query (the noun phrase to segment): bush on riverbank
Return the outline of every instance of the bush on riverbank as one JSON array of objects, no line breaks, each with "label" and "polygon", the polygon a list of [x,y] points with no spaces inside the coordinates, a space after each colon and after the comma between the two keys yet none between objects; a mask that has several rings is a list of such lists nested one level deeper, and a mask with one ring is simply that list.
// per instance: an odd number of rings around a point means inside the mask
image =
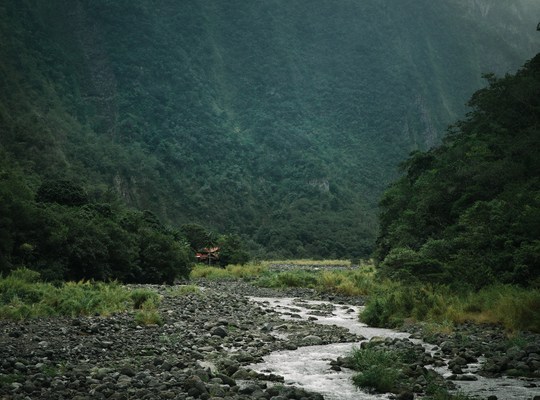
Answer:
[{"label": "bush on riverbank", "polygon": [[135,315],[135,322],[141,325],[163,325],[163,320],[158,310],[160,299],[158,296],[152,296],[145,300],[142,304],[140,308]]},{"label": "bush on riverbank", "polygon": [[361,315],[361,320],[369,325],[384,327],[396,327],[400,325],[407,319],[445,324],[456,324],[466,322],[502,324],[509,331],[527,330],[540,333],[540,289],[526,289],[511,285],[497,285],[486,287],[477,292],[457,293],[442,285],[407,285],[395,283],[388,283],[378,289],[372,294],[367,303],[366,308]]},{"label": "bush on riverbank", "polygon": [[110,283],[96,282],[67,282],[57,286],[39,281],[39,273],[24,268],[13,271],[6,277],[0,277],[0,319],[6,319],[23,320],[29,318],[55,316],[69,316],[73,317],[98,314],[104,316],[134,308],[141,307],[150,300],[154,301],[155,293],[149,290],[138,290],[133,292],[115,282]]},{"label": "bush on riverbank", "polygon": [[354,370],[359,372],[353,376],[353,382],[356,386],[369,389],[381,393],[395,391],[398,378],[401,370],[397,367],[399,359],[399,355],[395,352],[389,351],[382,349],[369,348],[361,349],[355,348],[351,356],[351,365]]},{"label": "bush on riverbank", "polygon": [[[468,396],[449,394],[444,378],[431,370],[419,369],[416,364],[418,356],[413,349],[400,349],[390,348],[381,342],[364,343],[361,348],[354,348],[351,354],[347,357],[345,362],[347,366],[358,372],[352,378],[354,385],[372,392],[383,393],[418,392],[426,395],[425,400],[466,400]],[[423,382],[422,386],[417,382]]]}]

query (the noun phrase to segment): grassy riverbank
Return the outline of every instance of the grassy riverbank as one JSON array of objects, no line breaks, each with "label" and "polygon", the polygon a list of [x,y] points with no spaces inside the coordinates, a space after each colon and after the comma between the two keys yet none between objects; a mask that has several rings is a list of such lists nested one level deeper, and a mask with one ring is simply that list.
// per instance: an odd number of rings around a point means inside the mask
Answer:
[{"label": "grassy riverbank", "polygon": [[131,290],[115,282],[108,283],[98,282],[68,282],[57,285],[40,281],[40,273],[22,268],[12,272],[6,277],[0,278],[0,319],[21,320],[38,317],[67,316],[71,317],[96,315],[105,316],[132,309],[137,309],[136,318],[140,319],[142,323],[151,319],[160,300],[158,294],[152,291],[143,289]]},{"label": "grassy riverbank", "polygon": [[387,282],[379,284],[368,300],[365,311],[361,314],[361,320],[370,325],[388,327],[398,327],[408,320],[428,322],[436,329],[450,329],[453,325],[468,322],[480,324],[501,324],[509,331],[517,331],[526,330],[540,333],[540,289],[527,289],[511,285],[494,285],[486,287],[478,291],[453,291],[446,286],[440,285],[409,285]]},{"label": "grassy riverbank", "polygon": [[315,289],[322,292],[329,292],[349,296],[361,296],[369,294],[374,288],[374,267],[370,264],[363,264],[359,267],[353,268],[349,261],[337,260],[286,260],[282,261],[266,261],[248,264],[243,266],[235,265],[230,265],[223,269],[204,265],[198,265],[191,272],[191,278],[222,279],[242,279],[251,281],[257,286],[271,288],[285,288],[298,287]]},{"label": "grassy riverbank", "polygon": [[[191,278],[202,278],[222,280],[233,279],[242,279],[250,281],[257,286],[275,288],[305,287],[315,289],[321,292],[332,293],[349,296],[368,296],[366,308],[360,319],[372,326],[396,328],[408,321],[429,323],[433,330],[451,330],[454,325],[469,322],[480,324],[502,324],[509,332],[524,330],[540,333],[540,290],[533,288],[526,289],[515,285],[505,285],[499,284],[488,286],[478,291],[467,289],[459,290],[448,286],[423,283],[410,284],[394,282],[387,279],[380,279],[376,276],[374,266],[366,263],[353,269],[348,261],[319,261],[307,260],[289,261],[268,261],[241,266],[233,265],[224,269],[207,266],[196,266],[191,273]],[[291,267],[286,270],[272,270],[274,265],[286,265]],[[342,265],[343,269],[331,268]]]},{"label": "grassy riverbank", "polygon": [[[419,284],[407,284],[377,279],[374,266],[367,264],[352,268],[347,261],[317,261],[309,260],[289,261],[268,261],[248,264],[244,266],[232,265],[222,268],[200,265],[195,267],[190,275],[192,279],[203,278],[215,280],[246,280],[259,287],[276,288],[310,288],[325,293],[333,293],[346,296],[368,296],[366,308],[359,318],[370,325],[384,327],[398,327],[407,322],[428,322],[430,329],[438,331],[451,331],[455,325],[470,322],[478,324],[501,324],[508,332],[525,331],[540,332],[540,290],[532,288],[527,289],[512,285],[492,285],[478,291],[466,290],[459,291],[443,285]],[[57,286],[39,281],[39,274],[26,269],[19,269],[0,279],[0,318],[19,319],[42,316],[66,315],[71,316],[96,314],[105,315],[136,308],[142,313],[150,314],[158,300],[141,289],[133,292],[117,283],[81,282],[70,282]],[[287,268],[274,269],[276,265]]]}]

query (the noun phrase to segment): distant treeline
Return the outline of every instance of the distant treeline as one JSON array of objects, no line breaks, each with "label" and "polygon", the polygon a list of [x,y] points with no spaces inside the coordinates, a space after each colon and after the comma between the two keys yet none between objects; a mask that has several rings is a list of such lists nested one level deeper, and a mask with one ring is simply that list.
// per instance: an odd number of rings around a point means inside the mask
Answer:
[{"label": "distant treeline", "polygon": [[4,275],[22,265],[40,272],[43,278],[50,281],[91,279],[98,280],[117,280],[130,283],[172,283],[175,279],[187,277],[195,260],[195,253],[199,248],[213,244],[221,247],[220,265],[246,262],[249,256],[242,249],[242,242],[235,235],[212,235],[199,225],[191,224],[175,229],[164,226],[154,214],[148,211],[138,211],[127,207],[117,200],[110,203],[91,201],[82,186],[71,180],[59,179],[42,182],[35,192],[31,189],[27,178],[22,171],[10,165],[6,154],[0,163],[0,273]]}]

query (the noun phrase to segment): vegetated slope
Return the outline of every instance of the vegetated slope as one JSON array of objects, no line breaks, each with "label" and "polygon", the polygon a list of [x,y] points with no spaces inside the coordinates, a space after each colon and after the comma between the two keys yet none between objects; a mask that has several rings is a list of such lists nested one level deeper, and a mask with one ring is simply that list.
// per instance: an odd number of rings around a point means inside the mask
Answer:
[{"label": "vegetated slope", "polygon": [[537,286],[540,282],[540,57],[539,54],[514,75],[509,75],[501,79],[488,75],[489,87],[475,93],[469,103],[473,110],[465,119],[454,126],[441,146],[426,152],[415,153],[403,164],[404,176],[392,185],[381,201],[381,229],[377,244],[378,261],[382,272],[396,278],[448,283],[454,282],[475,288],[497,282]]},{"label": "vegetated slope", "polygon": [[294,1],[276,0],[260,2],[201,0],[175,1],[121,0],[65,1],[9,0],[0,6],[0,145],[27,171],[35,187],[42,177],[79,178],[95,199],[111,198],[111,191],[135,207],[151,210],[173,225],[196,221],[210,228],[241,233],[271,254],[286,256],[368,256],[376,229],[376,199],[393,176],[396,163],[413,149],[426,149],[439,141],[446,124],[464,112],[463,102],[480,84],[481,71],[506,72],[526,60],[537,43],[532,17],[540,13],[540,5],[526,0],[494,3],[483,1],[434,2],[426,0],[395,3],[388,1]]}]

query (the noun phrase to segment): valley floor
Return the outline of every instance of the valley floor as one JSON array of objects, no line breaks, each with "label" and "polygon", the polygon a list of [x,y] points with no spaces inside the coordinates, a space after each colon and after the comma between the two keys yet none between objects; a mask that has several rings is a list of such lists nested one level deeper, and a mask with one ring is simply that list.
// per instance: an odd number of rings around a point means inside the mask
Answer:
[{"label": "valley floor", "polygon": [[[22,322],[0,321],[0,399],[160,399],[219,398],[242,399],[254,398],[279,399],[322,398],[319,394],[309,393],[299,388],[272,384],[283,382],[283,377],[253,371],[246,366],[262,361],[262,357],[278,350],[289,350],[312,344],[358,342],[361,338],[342,327],[315,324],[316,314],[309,320],[294,317],[294,309],[286,321],[270,307],[250,301],[246,296],[276,297],[286,296],[362,305],[363,298],[340,298],[330,295],[320,295],[310,289],[275,290],[259,288],[242,281],[213,281],[199,280],[195,282],[204,289],[178,295],[166,286],[144,286],[160,293],[163,297],[158,309],[163,321],[163,325],[137,325],[133,310],[108,317],[47,318],[33,319]],[[417,325],[410,327],[415,336],[435,340],[443,353],[454,361],[456,375],[463,359],[474,358],[481,353],[488,356],[486,374],[515,373],[518,369],[528,368],[530,386],[538,384],[540,344],[540,335],[528,335],[526,346],[516,346],[511,353],[505,354],[508,337],[497,327],[479,328],[471,325],[461,327],[450,334],[429,334]],[[276,330],[286,331],[287,337],[273,334]]]}]

